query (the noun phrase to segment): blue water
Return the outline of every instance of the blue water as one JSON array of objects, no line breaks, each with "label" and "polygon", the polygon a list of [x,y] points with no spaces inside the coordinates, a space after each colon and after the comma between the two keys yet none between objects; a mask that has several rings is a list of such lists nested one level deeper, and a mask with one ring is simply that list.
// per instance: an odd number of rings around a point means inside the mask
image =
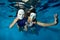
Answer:
[{"label": "blue water", "polygon": [[[0,5],[0,40],[60,40],[60,0],[57,0],[57,1],[55,0],[55,2],[53,0],[41,0],[41,2],[37,4],[37,6],[36,6],[36,12],[37,12],[37,21],[41,21],[45,23],[49,23],[54,21],[54,15],[56,13],[58,14],[58,24],[53,26],[49,26],[45,28],[41,26],[36,25],[36,30],[35,30],[36,32],[33,33],[34,32],[28,31],[28,32],[24,32],[24,31],[23,32],[19,32],[18,28],[17,28],[17,25],[14,25],[14,27],[12,29],[9,29],[9,26],[14,19],[14,17],[12,17],[12,18],[8,17],[9,15],[14,15],[15,17],[17,11],[16,11],[17,10],[16,8],[10,6],[10,7],[8,7],[10,2],[8,2],[7,0],[0,0],[0,3],[4,3],[4,4]],[[47,4],[44,6],[44,4]],[[43,6],[41,6],[42,4]],[[50,1],[48,2],[48,1]],[[48,6],[47,6],[48,5]],[[11,8],[10,7],[11,7]]]}]

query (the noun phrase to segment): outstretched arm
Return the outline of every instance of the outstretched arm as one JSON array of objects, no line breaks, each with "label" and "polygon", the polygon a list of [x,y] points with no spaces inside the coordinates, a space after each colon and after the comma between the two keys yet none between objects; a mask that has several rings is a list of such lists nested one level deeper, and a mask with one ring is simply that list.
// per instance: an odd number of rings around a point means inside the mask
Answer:
[{"label": "outstretched arm", "polygon": [[53,23],[47,23],[37,22],[38,25],[45,27],[49,26],[53,26],[53,25],[57,24],[57,14],[55,14],[54,17],[55,19]]},{"label": "outstretched arm", "polygon": [[9,27],[10,28],[12,28],[14,24],[18,21],[18,20],[17,16]]}]

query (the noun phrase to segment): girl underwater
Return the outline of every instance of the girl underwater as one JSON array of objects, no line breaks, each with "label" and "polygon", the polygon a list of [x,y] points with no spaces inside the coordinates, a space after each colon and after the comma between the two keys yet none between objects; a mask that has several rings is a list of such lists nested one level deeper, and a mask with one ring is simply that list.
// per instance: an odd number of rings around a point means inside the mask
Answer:
[{"label": "girl underwater", "polygon": [[[39,22],[36,20],[36,12],[35,12],[35,9],[33,9],[28,11],[30,13],[28,14],[29,16],[28,17],[27,21],[25,26],[25,29],[27,31],[27,29],[28,27],[32,27],[35,24],[39,25],[38,25],[43,27],[53,26],[53,25],[57,24],[57,14],[54,15],[54,22],[51,23],[43,23],[39,21]],[[30,15],[29,15],[30,14]]]},{"label": "girl underwater", "polygon": [[[18,26],[24,26],[25,25],[25,21],[27,21],[27,18],[26,15],[25,15],[26,13],[25,12],[26,12],[26,9],[28,9],[29,8],[29,10],[33,9],[33,6],[32,5],[30,5],[30,3],[32,1],[28,2],[29,0],[22,0],[21,2],[15,2],[16,4],[14,6],[18,6],[19,10],[17,14],[17,16],[15,20],[10,26],[9,28],[12,28],[12,27],[15,24],[15,22],[17,22]],[[27,1],[30,6],[28,6],[28,8],[25,8],[25,6],[24,5],[27,4]],[[23,17],[21,20],[21,17]],[[23,13],[22,15],[21,13]],[[22,11],[22,12],[19,11]],[[20,27],[17,27],[20,28]],[[21,8],[21,9],[20,8]],[[25,9],[24,8],[25,8]],[[21,14],[21,15],[20,14]],[[20,15],[20,16],[19,15]],[[22,16],[23,15],[23,16]],[[21,17],[20,17],[21,16]],[[24,17],[23,16],[24,16]],[[20,17],[20,18],[19,18]],[[26,19],[25,18],[26,18]],[[20,20],[19,19],[20,19]],[[18,20],[18,21],[17,20]],[[23,27],[22,28],[23,28]]]},{"label": "girl underwater", "polygon": [[[18,6],[19,3],[19,7],[20,5],[21,7],[20,6],[21,9],[18,10],[17,16],[11,24],[9,28],[12,28],[16,22],[17,23],[19,30],[20,28],[24,28],[25,32],[26,31],[28,30],[28,26],[30,26],[30,27],[34,25],[32,24],[36,24],[39,25],[43,27],[46,27],[51,26],[57,24],[57,14],[54,15],[54,22],[50,23],[43,23],[39,21],[39,23],[36,19],[36,13],[34,9],[33,11],[33,7],[32,5],[28,12],[30,13],[28,14],[26,14],[24,9],[23,8],[25,8],[21,5],[20,4],[25,4],[23,3],[17,2],[16,1],[17,5],[14,6]],[[29,0],[24,1],[27,2]],[[25,16],[28,15],[30,16]],[[23,1],[25,0],[21,0]]]}]

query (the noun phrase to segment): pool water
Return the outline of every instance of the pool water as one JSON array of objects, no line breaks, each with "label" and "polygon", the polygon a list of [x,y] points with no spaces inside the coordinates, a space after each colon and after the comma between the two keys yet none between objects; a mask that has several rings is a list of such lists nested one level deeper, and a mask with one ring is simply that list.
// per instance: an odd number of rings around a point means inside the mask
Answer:
[{"label": "pool water", "polygon": [[[20,32],[18,29],[16,23],[12,29],[9,29],[9,26],[14,19],[16,17],[9,17],[9,15],[11,15],[15,16],[17,11],[17,9],[8,5],[11,3],[7,1],[9,0],[0,0],[0,40],[60,40],[60,0],[55,1],[57,0],[52,1],[54,0],[41,0],[41,2],[37,4],[36,9],[37,17],[37,21],[40,21],[46,23],[50,23],[54,21],[54,14],[56,14],[57,12],[58,16],[58,24],[53,26],[44,27],[36,25],[35,24],[36,29],[34,28],[33,27],[34,31],[33,29],[32,31],[32,27],[31,30],[30,30],[26,32],[22,31],[24,32]],[[1,4],[2,4],[2,5],[1,6]]]}]

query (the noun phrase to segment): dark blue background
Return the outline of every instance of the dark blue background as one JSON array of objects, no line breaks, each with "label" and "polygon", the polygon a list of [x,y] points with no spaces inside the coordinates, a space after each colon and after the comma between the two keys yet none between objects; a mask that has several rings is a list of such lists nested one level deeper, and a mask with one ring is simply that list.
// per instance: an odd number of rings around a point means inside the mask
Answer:
[{"label": "dark blue background", "polygon": [[8,16],[11,15],[15,16],[17,11],[17,9],[9,5],[11,3],[7,1],[9,0],[0,0],[0,40],[60,40],[60,0],[42,0],[37,4],[36,8],[37,16],[37,20],[40,21],[47,23],[53,22],[54,20],[54,14],[57,13],[58,15],[58,24],[53,26],[46,27],[46,28],[36,25],[37,27],[35,28],[37,28],[35,33],[30,32],[32,31],[28,32],[19,32],[18,27],[17,29],[17,25],[13,25],[15,26],[11,29],[9,29],[9,26],[14,19],[14,18],[13,16],[12,18]]}]

